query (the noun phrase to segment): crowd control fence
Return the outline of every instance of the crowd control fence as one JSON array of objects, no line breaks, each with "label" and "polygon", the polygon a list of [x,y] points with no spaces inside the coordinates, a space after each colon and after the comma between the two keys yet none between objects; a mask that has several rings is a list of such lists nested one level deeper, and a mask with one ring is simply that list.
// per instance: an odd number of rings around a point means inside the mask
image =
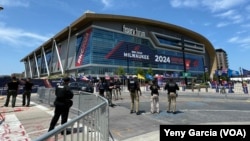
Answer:
[{"label": "crowd control fence", "polygon": [[[42,135],[33,141],[45,141],[49,140],[60,141],[108,141],[112,139],[112,136],[109,131],[109,109],[108,102],[104,97],[99,96],[92,93],[82,92],[74,92],[73,106],[71,108],[70,112],[74,111],[76,115],[66,123],[57,127],[49,132]],[[55,98],[55,88],[44,88],[42,87],[38,89],[39,100],[44,103],[46,103],[52,106]]]}]

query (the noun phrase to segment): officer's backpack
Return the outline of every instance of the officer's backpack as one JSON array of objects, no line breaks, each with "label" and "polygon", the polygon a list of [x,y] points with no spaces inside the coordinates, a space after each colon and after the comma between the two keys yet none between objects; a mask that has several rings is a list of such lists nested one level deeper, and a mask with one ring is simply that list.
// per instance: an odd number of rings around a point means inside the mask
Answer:
[{"label": "officer's backpack", "polygon": [[130,90],[131,92],[135,92],[137,88],[137,84],[136,81],[132,80],[130,80],[129,85]]}]

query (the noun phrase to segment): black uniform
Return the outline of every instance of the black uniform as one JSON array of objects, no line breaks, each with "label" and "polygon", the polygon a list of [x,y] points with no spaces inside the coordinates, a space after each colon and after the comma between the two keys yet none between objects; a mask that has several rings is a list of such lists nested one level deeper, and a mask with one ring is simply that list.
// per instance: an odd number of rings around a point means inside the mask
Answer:
[{"label": "black uniform", "polygon": [[139,115],[139,91],[141,96],[141,93],[140,88],[138,82],[136,78],[131,78],[128,83],[128,89],[130,93],[131,100],[130,113],[133,114],[131,113],[136,112],[137,115]]},{"label": "black uniform", "polygon": [[[176,111],[176,99],[177,95],[176,91],[180,89],[179,88],[177,84],[171,79],[170,78],[170,82],[165,85],[164,89],[168,91],[168,101],[169,103],[167,112],[171,112],[172,111],[175,115]],[[174,108],[171,108],[172,107]]]},{"label": "black uniform", "polygon": [[111,80],[107,83],[107,87],[106,85],[107,89],[106,93],[107,91],[106,95],[107,94],[106,96],[109,103],[109,106],[113,106],[112,100],[112,96],[114,87],[114,83],[113,80]]},{"label": "black uniform", "polygon": [[16,77],[12,77],[11,83],[10,81],[7,85],[8,87],[8,91],[6,101],[4,105],[4,106],[8,107],[9,102],[11,95],[12,97],[12,107],[15,107],[16,99],[18,91],[19,81],[17,81]]},{"label": "black uniform", "polygon": [[98,84],[99,95],[103,97],[104,97],[104,93],[106,89],[106,83],[102,80],[100,80],[100,82]]},{"label": "black uniform", "polygon": [[[73,104],[72,100],[71,100],[73,97],[74,96],[72,91],[70,89],[68,85],[68,83],[66,83],[60,86],[57,86],[55,93],[56,94],[56,98],[54,103],[55,107],[54,115],[52,119],[50,124],[49,131],[53,129],[55,129],[54,128],[56,124],[59,119],[60,115],[61,117],[61,124],[63,124],[67,122],[69,110],[70,108]],[[70,79],[65,79],[68,80]]]},{"label": "black uniform", "polygon": [[[25,106],[25,103],[27,107],[28,106],[30,105],[30,98],[33,85],[32,81],[31,83],[30,80],[31,79],[27,79],[25,82],[24,86],[24,90],[23,97],[22,105]],[[27,105],[26,102],[26,98],[27,100]]]}]

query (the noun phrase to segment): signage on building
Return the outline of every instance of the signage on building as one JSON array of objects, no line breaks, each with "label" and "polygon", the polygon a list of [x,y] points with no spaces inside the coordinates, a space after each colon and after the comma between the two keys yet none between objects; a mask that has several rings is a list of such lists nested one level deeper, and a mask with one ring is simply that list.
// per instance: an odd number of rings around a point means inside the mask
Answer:
[{"label": "signage on building", "polygon": [[83,61],[86,49],[89,41],[91,30],[89,30],[84,34],[83,35],[83,41],[81,43],[80,49],[79,47],[77,53],[76,58],[77,56],[75,66],[78,67],[76,66],[81,66]]},{"label": "signage on building", "polygon": [[144,37],[145,37],[145,32],[141,31],[136,28],[135,29],[127,27],[124,25],[123,26],[122,31],[127,34],[135,36]]},{"label": "signage on building", "polygon": [[[140,45],[131,43],[123,42],[119,42],[112,50],[106,54],[105,58],[108,59],[117,59],[124,60],[129,59],[130,61],[147,62],[161,64],[178,65],[183,66],[183,59],[181,56],[175,55],[169,55],[162,53],[158,50],[144,45]],[[185,66],[186,64],[187,69],[194,68],[196,68],[200,66],[199,63],[200,65],[198,58],[196,58],[186,57]]]}]

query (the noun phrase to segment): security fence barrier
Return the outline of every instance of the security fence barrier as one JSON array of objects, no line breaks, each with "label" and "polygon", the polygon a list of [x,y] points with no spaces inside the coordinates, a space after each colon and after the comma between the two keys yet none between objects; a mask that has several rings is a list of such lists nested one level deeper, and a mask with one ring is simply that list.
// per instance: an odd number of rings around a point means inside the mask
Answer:
[{"label": "security fence barrier", "polygon": [[[64,140],[65,141],[109,141],[110,137],[109,126],[109,120],[108,101],[104,98],[94,94],[85,92],[74,92],[73,106],[70,111],[76,115],[66,123],[54,129],[49,132],[44,134],[33,141],[43,141],[51,139],[58,141]],[[52,88],[38,88],[39,100],[52,106],[55,98],[55,90]]]}]

